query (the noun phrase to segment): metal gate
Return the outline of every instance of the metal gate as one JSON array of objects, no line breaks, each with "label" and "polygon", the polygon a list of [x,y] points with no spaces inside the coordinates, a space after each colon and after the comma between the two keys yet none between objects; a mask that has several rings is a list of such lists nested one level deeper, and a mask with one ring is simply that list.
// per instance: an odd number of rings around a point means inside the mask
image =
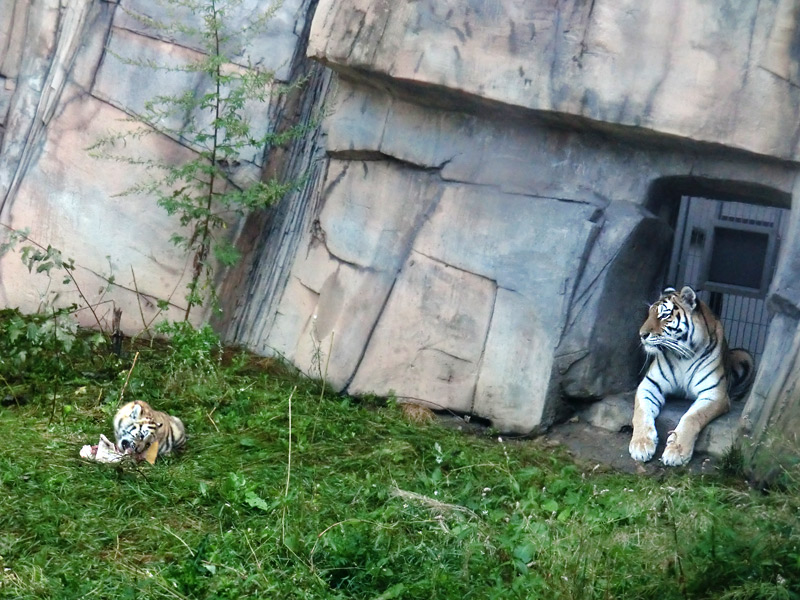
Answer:
[{"label": "metal gate", "polygon": [[746,348],[759,360],[763,351],[770,316],[765,305],[765,297],[774,272],[779,249],[788,221],[788,209],[760,206],[745,203],[690,197],[682,197],[668,277],[668,283],[678,288],[684,285],[691,285],[723,322],[729,346]]}]

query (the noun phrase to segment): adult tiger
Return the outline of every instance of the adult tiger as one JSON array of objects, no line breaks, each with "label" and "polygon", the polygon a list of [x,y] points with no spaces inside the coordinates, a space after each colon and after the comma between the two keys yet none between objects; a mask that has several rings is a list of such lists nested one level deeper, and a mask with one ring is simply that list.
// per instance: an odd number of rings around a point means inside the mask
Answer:
[{"label": "adult tiger", "polygon": [[686,464],[691,459],[697,437],[702,429],[711,421],[730,410],[730,397],[738,398],[746,393],[754,377],[755,367],[753,356],[744,349],[728,349],[722,324],[705,303],[699,300],[694,290],[687,286],[678,292],[673,288],[666,288],[657,302],[650,306],[648,316],[639,332],[643,348],[653,359],[636,392],[633,419],[633,435],[628,449],[633,460],[645,462],[653,457],[658,442],[655,421],[668,395],[681,395],[694,400],[673,431],[669,433],[661,459],[665,465],[676,466]]},{"label": "adult tiger", "polygon": [[113,424],[117,445],[124,453],[131,453],[142,456],[154,442],[158,442],[158,456],[163,455],[179,449],[186,443],[185,426],[179,418],[153,409],[147,402],[137,400],[121,407],[114,417]]}]

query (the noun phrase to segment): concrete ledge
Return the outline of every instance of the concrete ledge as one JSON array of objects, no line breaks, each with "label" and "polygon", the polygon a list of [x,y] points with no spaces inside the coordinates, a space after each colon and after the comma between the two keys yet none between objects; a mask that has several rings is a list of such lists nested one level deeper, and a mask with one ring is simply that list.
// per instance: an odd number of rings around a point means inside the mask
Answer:
[{"label": "concrete ledge", "polygon": [[[594,403],[579,412],[578,419],[595,427],[614,432],[619,432],[630,428],[634,402],[634,391],[609,397]],[[698,438],[695,448],[695,454],[706,454],[715,458],[723,457],[736,440],[739,421],[744,405],[744,401],[734,401],[730,412],[716,419],[703,430]],[[676,427],[681,417],[692,403],[687,400],[672,400],[667,402],[656,423],[661,443],[656,455],[660,456],[668,432]]]}]

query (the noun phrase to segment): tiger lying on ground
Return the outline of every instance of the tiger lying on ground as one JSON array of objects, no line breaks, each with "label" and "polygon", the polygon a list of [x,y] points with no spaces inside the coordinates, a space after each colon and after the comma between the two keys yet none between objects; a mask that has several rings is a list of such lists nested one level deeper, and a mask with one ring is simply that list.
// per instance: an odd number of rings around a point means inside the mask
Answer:
[{"label": "tiger lying on ground", "polygon": [[142,455],[154,442],[158,441],[158,456],[164,455],[179,449],[186,443],[185,426],[179,418],[153,409],[147,402],[137,400],[121,407],[114,417],[113,424],[117,445],[123,453],[132,453],[136,455]]},{"label": "tiger lying on ground", "polygon": [[747,392],[755,375],[754,360],[751,354],[743,349],[728,349],[721,323],[705,303],[699,300],[694,290],[687,286],[678,292],[673,288],[665,289],[660,299],[649,308],[649,314],[639,332],[643,348],[653,359],[644,378],[636,390],[633,420],[633,435],[628,449],[633,460],[645,462],[653,457],[658,441],[655,420],[663,406],[667,395],[684,396],[695,401],[682,417],[674,431],[669,433],[661,459],[664,465],[675,466],[684,465],[691,459],[698,434],[710,421],[730,410],[730,397],[739,398]]}]

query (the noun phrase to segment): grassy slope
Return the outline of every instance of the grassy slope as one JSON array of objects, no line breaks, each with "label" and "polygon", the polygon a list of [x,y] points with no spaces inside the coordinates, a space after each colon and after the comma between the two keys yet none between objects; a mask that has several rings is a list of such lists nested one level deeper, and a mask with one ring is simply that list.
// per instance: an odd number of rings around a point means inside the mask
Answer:
[{"label": "grassy slope", "polygon": [[50,425],[52,382],[39,383],[20,406],[10,403],[0,408],[0,595],[4,598],[632,598],[800,598],[800,502],[795,490],[762,495],[723,477],[692,477],[678,470],[661,479],[611,473],[578,464],[538,441],[513,442],[406,423],[397,408],[321,394],[319,386],[246,356],[232,356],[221,367],[212,350],[198,351],[190,345],[178,350],[143,351],[124,397],[145,399],[184,418],[191,437],[185,454],[140,467],[99,465],[78,459],[79,447],[107,433],[131,359],[113,365],[75,364],[58,388],[55,417]]}]

